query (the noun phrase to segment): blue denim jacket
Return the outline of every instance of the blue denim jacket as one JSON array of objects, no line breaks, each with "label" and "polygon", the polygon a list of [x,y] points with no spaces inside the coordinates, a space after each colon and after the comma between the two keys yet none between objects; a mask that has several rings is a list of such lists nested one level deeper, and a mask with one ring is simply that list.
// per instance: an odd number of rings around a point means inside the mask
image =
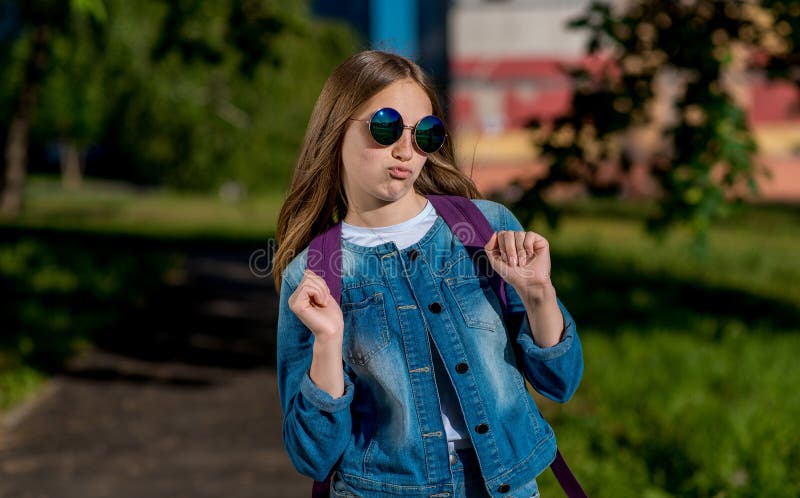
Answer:
[{"label": "blue denim jacket", "polygon": [[[342,241],[342,308],[345,325],[343,347],[345,394],[335,399],[315,386],[309,376],[314,336],[288,307],[288,299],[300,282],[306,265],[307,248],[291,261],[284,273],[280,297],[277,362],[279,390],[284,417],[283,436],[290,458],[299,472],[321,481],[333,470],[350,493],[342,496],[382,497],[386,496],[453,497],[447,445],[431,357],[438,350],[457,394],[489,493],[495,497],[531,497],[537,491],[535,478],[554,460],[556,445],[553,431],[540,414],[525,386],[525,377],[541,395],[565,403],[577,389],[583,370],[581,347],[573,319],[559,300],[566,328],[559,343],[551,348],[539,348],[534,342],[522,302],[512,286],[505,284],[510,312],[522,320],[518,330],[506,330],[500,302],[484,275],[478,273],[464,246],[440,217],[418,243],[399,251],[393,242],[369,248]],[[512,213],[499,203],[483,200],[474,201],[495,230],[524,230]],[[521,350],[523,377],[511,346],[514,336]]]}]

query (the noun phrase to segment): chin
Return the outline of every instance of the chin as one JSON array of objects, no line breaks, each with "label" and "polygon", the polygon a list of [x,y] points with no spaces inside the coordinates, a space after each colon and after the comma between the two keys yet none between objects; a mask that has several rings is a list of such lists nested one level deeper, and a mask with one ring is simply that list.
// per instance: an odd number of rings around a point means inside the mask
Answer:
[{"label": "chin", "polygon": [[375,196],[387,202],[394,202],[399,200],[408,195],[409,191],[413,191],[413,184],[409,183],[408,185],[400,189],[394,188],[389,188],[381,192]]}]

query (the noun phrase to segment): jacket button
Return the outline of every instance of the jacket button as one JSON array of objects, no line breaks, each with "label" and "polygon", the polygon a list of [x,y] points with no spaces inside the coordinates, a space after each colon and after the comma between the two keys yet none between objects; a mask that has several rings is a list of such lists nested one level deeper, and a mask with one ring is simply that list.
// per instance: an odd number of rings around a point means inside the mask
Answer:
[{"label": "jacket button", "polygon": [[467,363],[461,362],[462,363],[458,363],[455,367],[456,371],[461,374],[466,373],[469,369],[469,367]]},{"label": "jacket button", "polygon": [[433,302],[429,306],[430,311],[437,314],[441,312],[442,308],[441,304],[437,302]]},{"label": "jacket button", "polygon": [[480,424],[475,427],[475,431],[479,434],[484,434],[488,432],[489,428],[490,427],[486,424],[481,423],[483,424]]},{"label": "jacket button", "polygon": [[408,253],[408,257],[410,261],[414,261],[416,259],[418,255],[418,251],[415,249],[411,249]]},{"label": "jacket button", "polygon": [[510,485],[506,484],[503,484],[498,487],[498,492],[502,493],[506,493],[510,491]]}]

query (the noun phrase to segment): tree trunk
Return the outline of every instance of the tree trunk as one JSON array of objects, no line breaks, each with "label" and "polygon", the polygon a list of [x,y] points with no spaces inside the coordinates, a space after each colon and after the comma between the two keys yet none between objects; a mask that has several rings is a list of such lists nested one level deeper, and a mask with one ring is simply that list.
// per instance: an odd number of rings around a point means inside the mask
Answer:
[{"label": "tree trunk", "polygon": [[60,161],[62,173],[62,185],[64,189],[74,191],[80,189],[82,184],[83,168],[83,163],[80,150],[74,140],[68,140],[62,147],[62,156]]},{"label": "tree trunk", "polygon": [[11,122],[6,143],[4,179],[2,193],[0,197],[0,214],[12,217],[18,216],[21,211],[26,174],[28,141],[38,88],[44,75],[49,55],[49,30],[47,26],[38,26],[34,32],[31,56],[27,63],[16,110]]},{"label": "tree trunk", "polygon": [[[10,127],[5,154],[6,166],[2,196],[0,200],[0,211],[4,216],[14,217],[18,216],[21,210],[26,172],[26,168],[28,137],[28,132],[30,128],[30,115],[22,108],[13,119]],[[27,97],[23,97],[24,101],[30,99],[30,90],[26,89]]]}]

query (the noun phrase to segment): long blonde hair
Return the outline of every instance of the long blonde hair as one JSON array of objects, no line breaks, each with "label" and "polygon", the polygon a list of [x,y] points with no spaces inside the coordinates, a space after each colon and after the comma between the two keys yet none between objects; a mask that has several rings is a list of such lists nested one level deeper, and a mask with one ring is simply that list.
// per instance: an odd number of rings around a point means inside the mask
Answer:
[{"label": "long blonde hair", "polygon": [[[442,118],[442,109],[430,78],[411,60],[395,54],[379,51],[364,51],[352,55],[333,71],[327,80],[318,98],[311,115],[303,144],[284,203],[279,214],[276,233],[277,250],[273,262],[273,273],[276,289],[280,290],[283,272],[290,262],[315,237],[343,218],[347,212],[347,202],[342,181],[342,164],[341,147],[348,120],[363,103],[392,83],[405,79],[412,79],[425,91],[431,101],[433,114]],[[440,150],[427,156],[427,160],[414,186],[415,190],[421,194],[447,194],[475,198],[482,197],[471,179],[455,166],[452,141],[447,139]]]}]

